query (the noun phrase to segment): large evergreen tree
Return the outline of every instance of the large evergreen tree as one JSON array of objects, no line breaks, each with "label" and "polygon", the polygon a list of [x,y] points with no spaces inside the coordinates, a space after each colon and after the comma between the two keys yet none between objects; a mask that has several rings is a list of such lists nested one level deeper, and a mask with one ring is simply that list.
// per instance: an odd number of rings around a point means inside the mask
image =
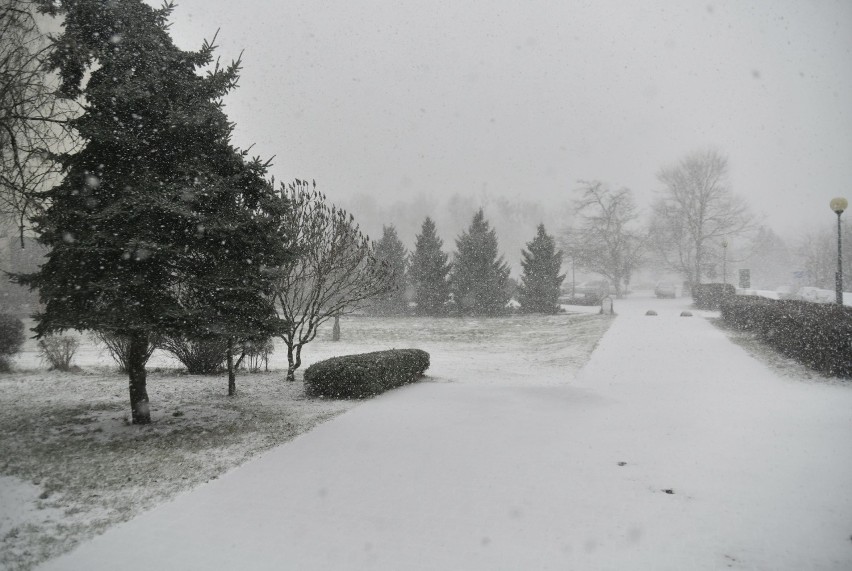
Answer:
[{"label": "large evergreen tree", "polygon": [[284,206],[264,177],[266,164],[249,160],[229,143],[232,127],[222,109],[221,98],[236,85],[239,66],[215,67],[203,76],[196,72],[211,62],[214,47],[207,42],[199,52],[186,52],[175,47],[166,30],[171,4],[156,11],[139,0],[62,0],[43,3],[49,13],[64,17],[64,31],[55,41],[52,63],[61,76],[63,94],[84,100],[84,113],[72,122],[85,144],[80,152],[60,157],[65,173],[63,181],[45,196],[47,211],[35,220],[40,241],[51,249],[44,266],[22,280],[39,289],[44,309],[38,316],[37,334],[70,328],[94,330],[121,335],[129,340],[128,370],[133,423],[150,423],[144,358],[152,337],[159,334],[203,338],[240,338],[273,333],[279,324],[270,300],[272,275],[266,268],[280,266],[288,257],[282,219]]},{"label": "large evergreen tree", "polygon": [[544,225],[539,224],[535,238],[527,244],[527,250],[522,250],[522,259],[521,263],[523,271],[518,294],[522,311],[526,313],[557,313],[559,308],[558,301],[560,286],[566,275],[559,275],[562,262],[562,251],[556,251],[553,238],[547,234]]},{"label": "large evergreen tree", "polygon": [[475,214],[469,229],[456,240],[457,250],[455,254],[451,284],[457,312],[463,315],[496,315],[502,313],[509,298],[507,284],[510,269],[498,252],[498,242],[495,230],[491,229],[482,209]]},{"label": "large evergreen tree", "polygon": [[416,236],[415,250],[411,258],[411,263],[409,271],[409,278],[414,290],[417,315],[423,315],[436,316],[445,314],[450,291],[448,276],[451,266],[448,262],[448,254],[443,252],[443,241],[437,236],[435,223],[428,216],[423,222],[420,235]]},{"label": "large evergreen tree", "polygon": [[391,281],[388,291],[378,295],[371,300],[371,310],[377,313],[387,315],[397,315],[405,313],[407,308],[406,291],[406,271],[408,263],[408,254],[396,231],[395,226],[383,226],[383,237],[375,243],[375,257],[386,264],[391,273]]}]

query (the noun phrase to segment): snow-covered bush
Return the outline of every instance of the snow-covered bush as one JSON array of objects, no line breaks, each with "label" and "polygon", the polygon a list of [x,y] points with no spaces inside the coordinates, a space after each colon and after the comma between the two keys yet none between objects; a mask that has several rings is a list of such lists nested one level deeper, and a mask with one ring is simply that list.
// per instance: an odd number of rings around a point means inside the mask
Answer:
[{"label": "snow-covered bush", "polygon": [[730,325],[740,330],[761,332],[768,323],[768,317],[772,312],[775,305],[775,300],[757,296],[732,296],[722,302],[721,307],[721,315],[723,320]]},{"label": "snow-covered bush", "polygon": [[10,361],[11,357],[18,353],[25,340],[24,331],[24,325],[21,320],[13,316],[5,314],[0,314],[0,372],[7,372],[10,368]]},{"label": "snow-covered bush", "polygon": [[788,300],[780,301],[757,297],[736,296],[727,298],[722,304],[722,317],[724,321],[741,330],[753,331],[781,353],[824,373],[845,377],[852,377],[852,307]]},{"label": "snow-covered bush", "polygon": [[71,362],[79,346],[79,340],[74,337],[58,334],[51,334],[43,337],[38,343],[40,356],[43,362],[49,365],[49,370],[54,370],[67,371],[71,369]]},{"label": "snow-covered bush", "polygon": [[336,357],[313,364],[304,373],[306,395],[313,397],[362,398],[379,394],[387,390],[418,380],[429,367],[430,359],[428,352],[417,349],[396,349],[392,350]]},{"label": "snow-covered bush", "polygon": [[193,340],[177,337],[165,337],[159,341],[159,347],[171,354],[181,362],[190,374],[212,374],[220,372],[223,368],[227,350],[227,342],[221,339],[207,340]]},{"label": "snow-covered bush", "polygon": [[723,300],[736,294],[736,289],[732,284],[713,283],[708,284],[695,284],[692,289],[692,296],[696,307],[709,310],[719,310]]}]

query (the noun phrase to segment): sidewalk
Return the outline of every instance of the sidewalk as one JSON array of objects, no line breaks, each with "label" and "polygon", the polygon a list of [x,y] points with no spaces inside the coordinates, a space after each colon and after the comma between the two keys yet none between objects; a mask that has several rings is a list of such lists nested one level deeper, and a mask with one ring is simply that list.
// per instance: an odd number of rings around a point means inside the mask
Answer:
[{"label": "sidewalk", "polygon": [[[778,377],[735,345],[702,317],[678,317],[688,301],[644,299],[616,302],[618,317],[581,373],[561,386],[534,385],[526,376],[515,385],[485,386],[451,382],[423,382],[378,397],[204,486],[116,528],[43,567],[47,569],[296,569],[403,569],[852,569],[852,385],[838,386]],[[650,307],[659,311],[657,318],[643,315]]]}]

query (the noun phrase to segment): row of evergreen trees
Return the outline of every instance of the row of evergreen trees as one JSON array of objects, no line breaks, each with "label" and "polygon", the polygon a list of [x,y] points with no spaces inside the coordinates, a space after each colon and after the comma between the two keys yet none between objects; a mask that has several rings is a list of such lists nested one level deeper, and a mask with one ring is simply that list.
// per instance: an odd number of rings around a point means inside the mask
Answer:
[{"label": "row of evergreen trees", "polygon": [[[504,312],[512,294],[508,266],[499,253],[497,236],[480,209],[474,216],[469,228],[456,239],[456,250],[451,264],[431,218],[426,218],[416,239],[414,252],[409,255],[393,226],[384,226],[382,238],[376,243],[376,254],[394,270],[396,286],[393,290],[377,298],[371,306],[375,312],[385,314],[407,314],[408,298],[413,297],[418,315],[437,316],[450,314],[465,315],[497,315]],[[543,225],[539,225],[537,234],[522,252],[522,277],[516,294],[522,311],[529,313],[557,313],[560,286],[565,276],[559,274],[562,261],[562,252],[556,250],[554,240],[546,231]]]}]

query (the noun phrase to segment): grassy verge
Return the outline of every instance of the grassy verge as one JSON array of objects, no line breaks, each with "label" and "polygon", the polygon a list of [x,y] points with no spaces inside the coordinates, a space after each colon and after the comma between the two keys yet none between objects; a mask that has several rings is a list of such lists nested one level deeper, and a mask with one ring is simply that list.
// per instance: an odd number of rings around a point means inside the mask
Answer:
[{"label": "grassy verge", "polygon": [[17,514],[8,514],[0,524],[0,568],[25,569],[67,550],[107,528],[220,475],[261,452],[282,443],[353,406],[354,402],[305,399],[301,382],[285,383],[282,372],[247,374],[238,377],[238,396],[228,398],[224,378],[180,375],[174,371],[154,371],[149,378],[154,423],[144,427],[129,426],[125,377],[108,370],[84,373],[18,373],[0,377],[0,469],[6,509],[17,507]]}]

